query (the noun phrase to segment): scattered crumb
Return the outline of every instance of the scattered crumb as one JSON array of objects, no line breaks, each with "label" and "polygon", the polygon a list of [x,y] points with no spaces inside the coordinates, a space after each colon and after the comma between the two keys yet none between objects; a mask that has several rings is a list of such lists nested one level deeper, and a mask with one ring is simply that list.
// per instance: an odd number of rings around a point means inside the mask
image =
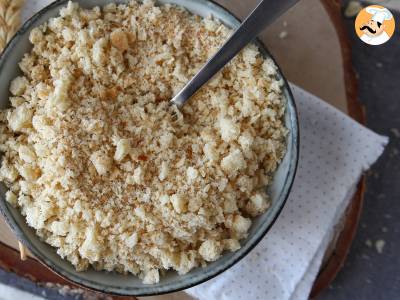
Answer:
[{"label": "scattered crumb", "polygon": [[386,233],[387,231],[388,233],[388,228],[387,227],[383,227],[381,228],[382,232]]},{"label": "scattered crumb", "polygon": [[369,260],[370,258],[371,257],[366,254],[362,254],[361,257],[366,260]]},{"label": "scattered crumb", "polygon": [[397,128],[391,128],[390,130],[396,138],[400,138],[400,130]]},{"label": "scattered crumb", "polygon": [[120,30],[115,30],[117,31],[113,31],[110,35],[110,39],[112,46],[116,47],[118,49],[123,52],[129,49],[129,43],[127,34],[124,31]]},{"label": "scattered crumb", "polygon": [[280,39],[284,39],[288,36],[288,32],[286,31],[282,31],[281,33],[280,31],[279,37]]},{"label": "scattered crumb", "polygon": [[371,240],[369,239],[368,238],[365,242],[365,243],[368,247],[372,247],[372,245],[373,245]]},{"label": "scattered crumb", "polygon": [[287,21],[283,21],[283,27],[287,27],[288,25]]},{"label": "scattered crumb", "polygon": [[[90,300],[98,300],[99,298],[93,295],[93,293],[87,290],[82,289],[78,288],[73,288],[67,285],[57,284],[59,283],[52,283],[49,282],[45,283],[39,283],[39,285],[48,288],[55,290],[62,296],[67,297],[76,297],[82,296],[84,300],[85,299]],[[104,300],[111,300],[111,297],[105,295]]]},{"label": "scattered crumb", "polygon": [[347,5],[344,11],[344,13],[345,17],[350,18],[355,17],[363,8],[360,2],[358,1],[350,1]]},{"label": "scattered crumb", "polygon": [[383,249],[385,245],[385,241],[380,239],[381,240],[377,240],[375,243],[375,247],[378,253],[381,254],[383,253]]},{"label": "scattered crumb", "polygon": [[390,219],[393,217],[389,214],[384,214],[384,216],[386,219]]},{"label": "scattered crumb", "polygon": [[383,63],[379,62],[377,62],[376,65],[377,68],[382,68],[383,67]]}]

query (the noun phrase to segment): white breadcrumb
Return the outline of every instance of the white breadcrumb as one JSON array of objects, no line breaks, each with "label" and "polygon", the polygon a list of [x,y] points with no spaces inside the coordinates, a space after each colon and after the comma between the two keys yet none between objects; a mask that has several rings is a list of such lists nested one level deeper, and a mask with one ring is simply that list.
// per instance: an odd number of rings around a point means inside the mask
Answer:
[{"label": "white breadcrumb", "polygon": [[225,157],[222,159],[221,164],[221,168],[229,175],[236,177],[239,171],[244,170],[247,166],[247,164],[245,158],[244,159],[242,152],[238,149],[236,149],[230,153]]},{"label": "white breadcrumb", "polygon": [[199,249],[199,254],[203,257],[205,261],[214,261],[218,259],[223,249],[220,242],[219,241],[211,240],[206,240],[206,241],[202,243]]},{"label": "white breadcrumb", "polygon": [[29,84],[27,79],[24,77],[16,77],[11,83],[10,87],[10,91],[13,95],[18,96],[22,96],[25,91],[28,85]]},{"label": "white breadcrumb", "polygon": [[263,58],[255,45],[250,45],[238,55],[209,83],[202,88],[181,111],[175,111],[177,119],[170,113],[168,102],[231,34],[231,30],[212,18],[203,19],[173,5],[157,6],[151,1],[125,3],[87,10],[71,2],[46,24],[32,30],[29,38],[33,47],[18,64],[23,74],[10,83],[11,107],[0,114],[1,150],[3,154],[0,178],[9,188],[5,198],[12,205],[20,209],[29,224],[45,242],[56,248],[59,255],[69,261],[80,271],[92,266],[96,269],[136,274],[147,284],[157,283],[168,268],[182,274],[219,258],[226,251],[238,250],[252,223],[251,217],[261,214],[269,208],[269,199],[264,190],[285,153],[287,131],[283,122],[285,103],[281,90],[281,83],[276,80],[277,69],[272,60]]},{"label": "white breadcrumb", "polygon": [[114,158],[116,161],[121,161],[129,154],[131,149],[130,142],[128,139],[121,139],[117,142]]},{"label": "white breadcrumb", "polygon": [[15,132],[28,127],[31,125],[33,112],[25,105],[19,105],[15,110],[9,111],[7,118],[10,129]]},{"label": "white breadcrumb", "polygon": [[191,183],[195,181],[198,175],[198,171],[194,168],[193,167],[189,167],[187,170],[187,178],[189,183]]},{"label": "white breadcrumb", "polygon": [[12,205],[15,206],[17,205],[17,196],[11,191],[7,191],[6,194],[6,201]]},{"label": "white breadcrumb", "polygon": [[156,269],[151,269],[151,270],[146,272],[144,277],[143,279],[143,283],[146,284],[154,284],[158,282],[159,282],[159,271]]},{"label": "white breadcrumb", "polygon": [[132,248],[137,245],[138,239],[138,234],[135,232],[127,238],[125,239],[125,243],[127,247]]},{"label": "white breadcrumb", "polygon": [[243,234],[245,235],[249,229],[251,225],[251,220],[240,215],[236,215],[234,218],[233,223],[233,229],[239,234]]},{"label": "white breadcrumb", "polygon": [[106,175],[109,170],[110,170],[112,166],[112,162],[110,158],[107,155],[107,154],[100,150],[95,152],[90,156],[90,160],[93,164],[96,169],[97,173],[100,175]]},{"label": "white breadcrumb", "polygon": [[256,216],[260,214],[268,209],[270,205],[268,195],[267,196],[265,192],[256,192],[255,194],[250,197],[250,201],[248,202],[246,206],[246,210],[250,215],[255,216]]},{"label": "white breadcrumb", "polygon": [[178,214],[186,212],[187,208],[187,199],[183,196],[176,194],[175,194],[171,196],[170,200],[174,209]]},{"label": "white breadcrumb", "polygon": [[220,121],[220,127],[222,140],[226,142],[230,142],[236,139],[240,133],[240,127],[236,124],[229,118],[221,118]]},{"label": "white breadcrumb", "polygon": [[225,239],[227,240],[223,240],[224,249],[228,250],[233,252],[238,250],[239,248],[240,250],[240,244],[238,240],[236,239]]}]

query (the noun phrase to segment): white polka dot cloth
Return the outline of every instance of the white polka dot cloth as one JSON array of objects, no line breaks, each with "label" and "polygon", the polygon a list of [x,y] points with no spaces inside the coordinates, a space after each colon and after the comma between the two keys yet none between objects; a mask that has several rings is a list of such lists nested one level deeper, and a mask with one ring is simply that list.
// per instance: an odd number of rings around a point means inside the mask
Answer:
[{"label": "white polka dot cloth", "polygon": [[299,110],[300,134],[300,157],[297,175],[289,198],[279,218],[265,238],[239,263],[215,278],[207,282],[185,291],[194,297],[205,300],[216,299],[245,300],[249,299],[262,300],[307,299],[320,267],[323,256],[333,235],[333,228],[343,214],[361,176],[380,156],[388,139],[376,134],[356,122],[341,112],[314,96],[291,84],[292,91]]},{"label": "white polka dot cloth", "polygon": [[[214,279],[186,291],[190,295],[203,300],[232,300],[249,299],[262,300],[307,299],[321,263],[324,254],[333,234],[333,228],[344,211],[353,193],[362,173],[380,156],[388,139],[375,134],[324,102],[292,84],[293,93],[297,103],[300,116],[301,149],[298,171],[291,194],[279,218],[265,238],[239,263]],[[22,15],[24,20],[52,1],[48,0],[31,0],[27,2]]]}]

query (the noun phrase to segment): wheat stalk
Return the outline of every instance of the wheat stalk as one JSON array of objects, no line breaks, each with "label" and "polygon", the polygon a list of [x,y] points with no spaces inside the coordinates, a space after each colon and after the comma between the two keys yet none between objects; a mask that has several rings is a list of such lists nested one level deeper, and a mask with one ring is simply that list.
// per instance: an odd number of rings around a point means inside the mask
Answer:
[{"label": "wheat stalk", "polygon": [[[20,25],[20,15],[24,0],[0,0],[0,53],[1,53],[9,41],[18,29]],[[26,249],[24,245],[20,242],[18,242],[20,252],[21,260],[26,260]]]},{"label": "wheat stalk", "polygon": [[20,25],[20,15],[24,0],[0,0],[0,53],[4,49],[8,42],[16,32]]}]

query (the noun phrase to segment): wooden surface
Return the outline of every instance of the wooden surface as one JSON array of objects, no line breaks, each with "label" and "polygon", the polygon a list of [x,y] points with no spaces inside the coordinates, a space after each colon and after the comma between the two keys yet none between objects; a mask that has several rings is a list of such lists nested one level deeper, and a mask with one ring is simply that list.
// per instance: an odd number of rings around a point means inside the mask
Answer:
[{"label": "wooden surface", "polygon": [[[362,121],[362,116],[359,105],[356,101],[355,83],[350,70],[351,66],[348,49],[340,44],[337,34],[339,25],[334,13],[339,13],[334,0],[322,0],[330,11],[330,17],[319,0],[304,0],[283,16],[263,34],[262,38],[288,79],[325,100],[341,110]],[[18,260],[18,256],[13,249],[17,249],[17,242],[0,217],[0,241],[10,247],[3,247],[0,251],[0,260],[4,261],[0,266],[6,269],[11,269],[21,275],[33,277],[34,281],[47,282],[55,282],[61,284],[67,284],[64,280],[51,274],[32,259],[22,265]],[[327,285],[334,275],[339,269],[347,253],[349,245],[355,230],[362,201],[362,190],[360,185],[359,192],[353,201],[354,205],[349,207],[348,213],[352,216],[352,220],[344,225],[346,234],[339,236],[340,251],[333,250],[332,255],[323,269],[313,291],[314,296]],[[242,18],[256,5],[256,0],[223,0],[217,1]],[[184,292],[155,297],[146,297],[146,300],[177,300],[190,299]],[[346,86],[343,77],[350,84]],[[7,256],[5,262],[3,256]]]},{"label": "wooden surface", "polygon": [[[336,33],[336,29],[323,5],[320,0],[303,0],[281,17],[260,36],[282,69],[286,77],[291,81],[328,102],[343,111],[347,111],[345,88],[343,77],[342,58],[340,44]],[[256,6],[257,0],[216,0],[242,19]],[[285,31],[288,35],[281,39]]]}]

